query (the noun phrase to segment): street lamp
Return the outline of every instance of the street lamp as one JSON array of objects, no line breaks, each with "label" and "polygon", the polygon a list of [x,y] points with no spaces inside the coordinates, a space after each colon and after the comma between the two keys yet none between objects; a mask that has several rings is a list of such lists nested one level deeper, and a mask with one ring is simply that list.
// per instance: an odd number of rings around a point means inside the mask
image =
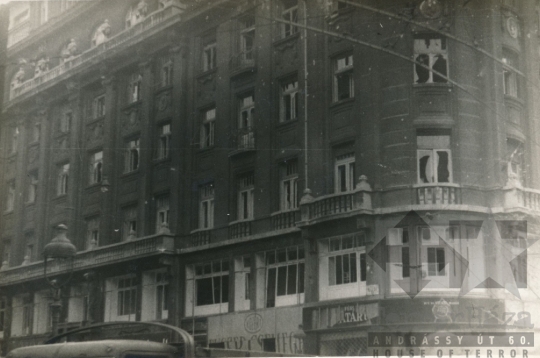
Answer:
[{"label": "street lamp", "polygon": [[[73,270],[73,259],[76,253],[76,248],[67,237],[66,234],[68,229],[66,225],[61,224],[56,227],[56,236],[43,248],[44,264],[44,276],[48,284],[53,291],[53,303],[50,305],[52,317],[52,332],[53,336],[58,334],[58,325],[60,317],[60,312],[62,307],[61,296],[61,288],[67,284],[70,281]],[[51,280],[47,273],[48,258],[60,261],[70,260],[69,276],[62,282],[58,280],[54,279]]]}]

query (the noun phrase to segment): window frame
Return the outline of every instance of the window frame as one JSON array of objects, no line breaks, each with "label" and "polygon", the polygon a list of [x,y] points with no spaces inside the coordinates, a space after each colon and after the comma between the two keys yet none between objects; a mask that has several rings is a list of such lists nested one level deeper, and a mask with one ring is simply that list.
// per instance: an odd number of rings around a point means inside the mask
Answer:
[{"label": "window frame", "polygon": [[214,182],[199,186],[199,229],[212,229],[214,226],[214,209],[215,191]]},{"label": "window frame", "polygon": [[237,186],[238,190],[237,199],[237,221],[249,221],[254,219],[254,197],[255,181],[254,174],[253,172],[247,173],[237,178]]},{"label": "window frame", "polygon": [[170,145],[172,133],[172,126],[170,122],[159,124],[159,134],[157,146],[157,158],[155,159],[161,160],[166,159],[170,157]]},{"label": "window frame", "polygon": [[95,216],[86,219],[86,249],[88,250],[99,246],[100,232],[100,216]]},{"label": "window frame", "polygon": [[[265,272],[265,299],[264,308],[270,308],[303,303],[305,290],[305,282],[304,278],[305,272],[305,254],[303,246],[292,246],[281,249],[264,251]],[[295,278],[292,286],[289,280]],[[284,278],[285,282],[280,284]]]},{"label": "window frame", "polygon": [[510,67],[517,68],[519,67],[519,56],[513,51],[505,47],[503,50],[503,55],[502,59],[503,65],[503,72],[502,76],[503,84],[503,91],[504,95],[509,96],[515,98],[520,98],[520,87],[519,78],[514,70],[510,69]]},{"label": "window frame", "polygon": [[56,192],[57,196],[67,195],[68,193],[69,185],[69,181],[70,173],[69,175],[70,167],[70,163],[66,163],[58,165],[57,173],[58,171],[57,178],[57,190]]},{"label": "window frame", "polygon": [[[287,7],[283,0],[282,2],[283,8],[281,12],[281,16],[283,20],[288,21],[292,23],[298,23],[298,4],[297,0],[295,5]],[[281,23],[281,37],[284,38],[295,35],[298,31],[298,27],[291,24]]]},{"label": "window frame", "polygon": [[[422,67],[415,63],[413,65],[414,81],[413,83],[417,85],[421,85],[441,83],[447,83],[448,81],[438,75],[433,73],[433,71],[439,72],[449,78],[449,55],[447,38],[441,35],[430,33],[428,34],[418,35],[414,37],[413,44],[413,58],[415,62],[419,62],[429,67],[429,70]],[[425,47],[432,47],[431,40],[440,40],[441,44],[440,46],[441,50],[439,52],[431,50],[422,50],[418,48],[417,44],[423,41],[425,42],[429,40],[431,45]],[[444,71],[438,68],[434,68],[437,64],[438,58],[443,58],[445,66]],[[423,76],[428,75],[424,82],[420,77],[418,70]],[[424,62],[427,57],[427,63]],[[418,59],[421,57],[422,55],[422,59]]]},{"label": "window frame", "polygon": [[136,204],[131,206],[127,206],[122,208],[123,225],[122,230],[122,237],[123,241],[128,241],[134,234],[135,238],[137,236],[138,222],[138,208]]},{"label": "window frame", "polygon": [[141,92],[142,88],[142,77],[139,73],[135,73],[130,76],[128,88],[128,103],[131,104],[139,102],[142,98]]},{"label": "window frame", "polygon": [[102,94],[95,97],[94,98],[92,102],[92,115],[93,119],[98,119],[106,116],[106,98],[105,94]]},{"label": "window frame", "polygon": [[[352,53],[347,53],[334,57],[333,62],[333,102],[335,103],[346,100],[351,99],[355,97],[354,90],[354,57]],[[348,90],[345,97],[340,92],[343,87],[341,83],[342,78],[346,83]],[[341,61],[343,61],[343,65],[341,65]]]},{"label": "window frame", "polygon": [[70,133],[72,129],[73,121],[73,112],[71,111],[67,111],[62,114],[62,115],[60,123],[60,132],[64,134]]},{"label": "window frame", "polygon": [[216,111],[216,107],[205,109],[202,114],[201,133],[200,148],[203,149],[213,147],[215,143],[215,129]]},{"label": "window frame", "polygon": [[[428,185],[449,184],[453,183],[452,141],[451,133],[448,131],[442,132],[436,131],[432,133],[416,133],[417,143],[417,157],[416,162],[417,170],[417,183],[420,185]],[[439,171],[445,168],[439,166],[441,157],[438,153],[446,153],[448,161],[446,169],[448,172],[448,181],[440,181],[440,175]],[[426,138],[424,141],[433,141],[433,144],[425,143],[421,143],[421,137]],[[428,177],[430,170],[432,175],[430,181]],[[425,166],[425,173],[422,173],[422,166]],[[425,180],[422,174],[425,174]],[[440,142],[435,144],[436,141]],[[429,139],[426,137],[432,137]],[[426,160],[423,158],[429,158]]]},{"label": "window frame", "polygon": [[160,59],[159,76],[159,85],[162,89],[169,86],[172,85],[174,70],[174,62],[172,57],[164,57]]},{"label": "window frame", "polygon": [[11,212],[15,209],[16,195],[16,185],[15,180],[11,180],[7,182],[6,200],[6,204],[5,211],[7,212]]},{"label": "window frame", "polygon": [[20,135],[20,131],[18,126],[14,126],[16,127],[12,127],[11,143],[10,150],[10,154],[15,154],[18,152],[19,140]]},{"label": "window frame", "polygon": [[124,174],[134,172],[138,170],[140,165],[140,138],[134,138],[126,142],[126,148],[124,162]]},{"label": "window frame", "polygon": [[93,185],[100,184],[103,179],[103,152],[104,151],[100,150],[90,154],[88,167],[89,165],[89,185]]},{"label": "window frame", "polygon": [[156,212],[155,216],[156,224],[156,233],[160,233],[163,228],[168,226],[170,222],[170,198],[169,194],[163,194],[155,197]]},{"label": "window frame", "polygon": [[299,93],[298,80],[294,78],[282,82],[280,87],[281,91],[280,102],[280,122],[287,122],[291,121],[298,120],[299,114]]},{"label": "window frame", "polygon": [[[193,265],[194,281],[194,301],[195,307],[212,306],[224,304],[228,304],[229,300],[229,291],[230,273],[229,262],[226,260],[216,260],[209,263]],[[211,279],[212,291],[212,303],[200,303],[199,298],[199,284],[200,280],[206,280],[210,278]],[[219,278],[219,293],[216,297],[216,282],[215,278]],[[219,262],[219,271],[216,267]],[[224,277],[227,277],[224,285]],[[208,267],[210,267],[210,271],[207,272]]]},{"label": "window frame", "polygon": [[298,161],[297,159],[292,159],[285,162],[280,165],[280,172],[281,176],[280,181],[280,211],[284,212],[297,210],[299,206],[298,183],[299,182]]},{"label": "window frame", "polygon": [[[131,319],[132,316],[134,319],[137,312],[138,305],[138,301],[137,297],[139,288],[139,278],[135,275],[130,275],[126,276],[120,277],[115,278],[115,284],[116,288],[115,293],[117,297],[115,310],[117,318],[126,318]],[[124,287],[120,287],[120,282],[127,282],[131,285],[121,285]],[[125,299],[127,295],[128,299],[128,305],[126,311]]]},{"label": "window frame", "polygon": [[247,64],[254,62],[254,52],[256,47],[255,42],[256,37],[255,36],[256,27],[255,24],[255,15],[248,14],[239,20],[240,22],[240,53],[242,61]]},{"label": "window frame", "polygon": [[[334,165],[334,190],[336,194],[342,193],[346,193],[354,191],[356,187],[356,182],[355,177],[356,167],[355,152],[350,152],[336,157]],[[344,176],[340,175],[342,174],[341,167],[344,167]]]},{"label": "window frame", "polygon": [[213,70],[217,67],[217,43],[215,39],[211,40],[207,40],[203,45],[202,50],[202,72],[205,72]]},{"label": "window frame", "polygon": [[35,203],[37,199],[37,198],[39,179],[38,173],[39,172],[35,171],[28,174],[27,191],[27,198],[26,203],[30,204],[31,203]]}]

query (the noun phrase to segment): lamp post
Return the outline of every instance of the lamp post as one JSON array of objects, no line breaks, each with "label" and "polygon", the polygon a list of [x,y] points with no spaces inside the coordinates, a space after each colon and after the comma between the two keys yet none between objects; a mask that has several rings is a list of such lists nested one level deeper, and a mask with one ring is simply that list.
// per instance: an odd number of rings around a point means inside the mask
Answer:
[{"label": "lamp post", "polygon": [[[73,259],[76,253],[76,248],[67,237],[66,234],[68,229],[66,225],[61,224],[56,227],[56,236],[43,248],[44,264],[44,276],[48,284],[53,291],[53,303],[50,305],[52,318],[52,332],[53,336],[58,334],[58,325],[60,318],[60,314],[62,306],[61,297],[61,288],[67,284],[70,281],[73,270]],[[50,279],[47,272],[48,259],[58,260],[60,262],[70,260],[72,265],[69,269],[69,276],[62,282],[56,279]]]}]

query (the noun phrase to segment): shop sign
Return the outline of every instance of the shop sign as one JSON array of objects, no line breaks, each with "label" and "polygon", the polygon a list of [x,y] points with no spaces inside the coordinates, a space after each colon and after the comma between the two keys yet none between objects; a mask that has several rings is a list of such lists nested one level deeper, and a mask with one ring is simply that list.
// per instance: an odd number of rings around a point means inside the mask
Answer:
[{"label": "shop sign", "polygon": [[317,308],[312,311],[312,329],[318,329],[335,328],[353,326],[371,325],[372,324],[371,320],[379,316],[379,308],[378,303],[351,303],[349,304],[335,305]]}]

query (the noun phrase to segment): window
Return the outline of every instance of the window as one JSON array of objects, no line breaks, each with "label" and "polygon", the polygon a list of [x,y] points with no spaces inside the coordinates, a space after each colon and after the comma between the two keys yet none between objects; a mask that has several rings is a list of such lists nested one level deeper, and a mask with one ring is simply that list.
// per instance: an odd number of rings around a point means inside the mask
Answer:
[{"label": "window", "polygon": [[240,48],[241,58],[244,63],[249,64],[253,62],[254,58],[254,53],[255,27],[255,16],[249,15],[240,20],[240,24],[241,28],[240,33]]},{"label": "window", "polygon": [[[298,0],[282,0],[283,6],[282,16],[283,20],[294,23],[298,22]],[[283,23],[281,27],[282,37],[284,38],[292,35],[298,32],[298,28],[291,24],[287,24]]]},{"label": "window", "polygon": [[418,183],[448,183],[452,182],[452,162],[450,144],[450,136],[448,131],[441,132],[439,131],[427,131],[425,132],[417,132],[417,143],[418,173]]},{"label": "window", "polygon": [[515,69],[517,68],[519,63],[518,56],[514,53],[506,49],[503,49],[503,55],[502,62],[506,65],[503,65],[503,86],[504,94],[510,96],[515,97],[519,97],[519,90],[518,77],[515,71],[510,68],[511,67]]},{"label": "window", "polygon": [[137,206],[128,207],[123,209],[123,224],[122,237],[124,241],[136,238],[137,236]]},{"label": "window", "polygon": [[168,317],[169,276],[166,270],[157,270],[155,271],[143,272],[142,292],[141,319],[142,321],[167,319]]},{"label": "window", "polygon": [[334,102],[335,102],[354,97],[354,88],[353,65],[353,54],[337,57],[334,61]]},{"label": "window", "polygon": [[161,58],[160,61],[160,70],[159,83],[160,87],[166,87],[171,85],[172,84],[173,76],[173,63],[172,58]]},{"label": "window", "polygon": [[71,323],[88,322],[89,300],[88,290],[83,283],[78,285],[71,285],[70,290],[70,296],[68,302],[68,310],[67,321]]},{"label": "window", "polygon": [[[24,261],[27,263],[29,263],[33,261],[34,259],[34,245],[32,244],[28,244],[26,247]],[[26,242],[29,242],[29,240],[33,240],[33,235],[31,234],[29,235],[28,236]]]},{"label": "window", "polygon": [[103,154],[104,152],[100,151],[90,155],[89,164],[89,184],[94,184],[101,183],[102,179]]},{"label": "window", "polygon": [[290,300],[285,299],[281,301],[280,297],[291,295],[298,295],[304,292],[304,251],[303,247],[295,246],[283,249],[268,251],[265,254],[265,258],[267,271],[266,286],[266,307],[273,307],[290,304],[301,303],[299,297],[294,297]]},{"label": "window", "polygon": [[281,97],[281,121],[284,122],[297,119],[298,117],[298,84],[297,80],[294,80],[283,83],[281,88],[282,92]]},{"label": "window", "polygon": [[47,0],[43,0],[45,1],[41,1],[38,3],[39,11],[39,23],[40,25],[43,24],[48,21],[49,17],[49,1]]},{"label": "window", "polygon": [[67,194],[68,190],[69,178],[69,172],[70,164],[68,163],[66,164],[60,165],[58,169],[57,184],[57,195],[63,195]]},{"label": "window", "polygon": [[196,306],[213,305],[213,304],[228,303],[229,293],[229,263],[226,261],[213,261],[215,262],[199,265],[195,265],[194,268],[195,272],[196,300]]},{"label": "window", "polygon": [[6,207],[6,211],[13,211],[15,206],[16,192],[16,188],[14,180],[7,183],[7,194]]},{"label": "window", "polygon": [[65,113],[64,113],[61,119],[60,127],[60,131],[63,133],[68,133],[71,131],[73,114],[71,113],[73,112],[67,112]]},{"label": "window", "polygon": [[34,123],[31,129],[31,143],[35,143],[39,142],[40,137],[41,127],[40,123]]},{"label": "window", "polygon": [[253,120],[255,109],[254,95],[248,95],[241,98],[240,102],[239,121],[239,129],[250,129],[253,125]]},{"label": "window", "polygon": [[12,20],[9,24],[9,28],[11,29],[15,27],[17,27],[17,25],[21,24],[29,20],[29,9],[27,8],[22,11],[14,16]]},{"label": "window", "polygon": [[19,129],[20,128],[16,127],[12,129],[11,144],[11,153],[13,154],[17,152],[19,140]]},{"label": "window", "polygon": [[34,293],[33,309],[33,320],[32,334],[43,334],[41,333],[51,332],[52,324],[52,312],[51,307],[52,299],[51,301],[50,291],[45,290]]},{"label": "window", "polygon": [[352,235],[343,237],[335,238],[329,240],[329,285],[340,285],[358,282],[366,282],[366,254],[357,252],[358,248],[365,248],[365,235]]},{"label": "window", "polygon": [[94,217],[86,220],[87,231],[86,238],[86,250],[91,249],[96,247],[99,246],[100,221],[98,217]]},{"label": "window", "polygon": [[138,282],[137,277],[133,276],[131,277],[121,278],[117,280],[117,316],[127,316],[136,314],[137,304],[137,288]]},{"label": "window", "polygon": [[62,12],[65,11],[71,7],[75,4],[75,0],[61,0],[61,10]]},{"label": "window", "polygon": [[215,41],[215,40],[211,42],[204,45],[203,49],[202,58],[202,67],[203,71],[208,71],[213,69],[216,68],[216,53],[217,45]]},{"label": "window", "polygon": [[238,220],[249,220],[253,219],[254,215],[254,177],[253,173],[252,173],[241,176],[238,180]]},{"label": "window", "polygon": [[28,176],[28,182],[27,199],[27,203],[33,203],[35,202],[37,197],[38,183],[38,174],[34,172],[35,173],[30,173]]},{"label": "window", "polygon": [[354,190],[355,186],[355,160],[354,153],[348,153],[337,157],[335,163],[335,193],[348,192]]},{"label": "window", "polygon": [[158,159],[164,159],[169,157],[170,148],[171,130],[171,125],[169,122],[168,124],[164,124],[159,127],[158,150]]},{"label": "window", "polygon": [[5,240],[3,243],[2,252],[3,257],[2,258],[2,265],[0,266],[4,266],[4,264],[7,264],[9,267],[11,255],[11,243],[9,240]]},{"label": "window", "polygon": [[126,173],[134,171],[139,168],[139,156],[140,144],[139,139],[135,139],[128,142],[125,155],[125,171]]},{"label": "window", "polygon": [[445,265],[446,265],[445,258],[445,248],[435,248],[429,247],[431,248],[427,248],[428,256],[428,276],[446,276]]},{"label": "window", "polygon": [[507,170],[508,180],[511,181],[513,180],[521,183],[523,179],[523,144],[515,139],[507,138],[506,144],[507,166]]},{"label": "window", "polygon": [[290,160],[283,164],[280,169],[281,173],[280,206],[281,211],[285,211],[294,210],[298,208],[298,161],[294,159],[295,160]]},{"label": "window", "polygon": [[160,233],[164,228],[168,228],[169,220],[169,196],[161,196],[156,198],[156,233]]},{"label": "window", "polygon": [[214,224],[214,187],[213,182],[200,187],[199,190],[200,195],[199,214],[199,229],[208,229],[213,228]]},{"label": "window", "polygon": [[139,74],[133,74],[130,79],[129,83],[128,94],[129,95],[128,100],[129,103],[134,103],[140,100],[141,98],[142,80],[142,76]]},{"label": "window", "polygon": [[421,84],[428,83],[445,83],[448,81],[444,78],[440,75],[447,77],[448,71],[448,64],[447,45],[446,38],[433,35],[428,35],[426,36],[418,37],[414,39],[415,79],[415,83]]},{"label": "window", "polygon": [[215,120],[216,116],[216,108],[212,108],[204,111],[201,129],[201,148],[208,148],[214,145]]},{"label": "window", "polygon": [[104,94],[94,98],[93,103],[93,118],[96,119],[100,118],[105,116],[105,109],[106,111],[105,102],[105,96]]},{"label": "window", "polygon": [[32,295],[26,294],[24,295],[18,295],[13,297],[12,306],[11,333],[12,336],[26,336],[32,334],[33,318],[33,299]]}]

